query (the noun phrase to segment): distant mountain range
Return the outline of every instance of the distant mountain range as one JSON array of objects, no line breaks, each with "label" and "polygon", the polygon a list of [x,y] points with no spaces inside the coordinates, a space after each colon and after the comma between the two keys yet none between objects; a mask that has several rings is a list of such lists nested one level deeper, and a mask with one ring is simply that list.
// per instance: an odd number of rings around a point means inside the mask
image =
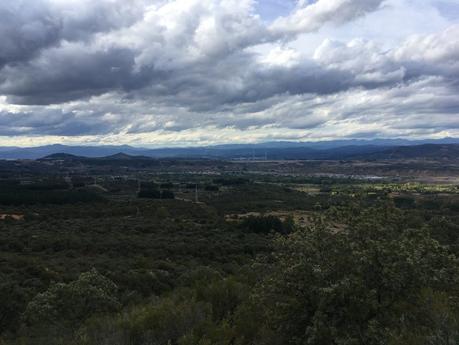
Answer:
[{"label": "distant mountain range", "polygon": [[425,145],[407,146],[399,146],[387,149],[383,151],[368,153],[361,158],[374,160],[381,159],[414,159],[418,158],[440,160],[459,160],[459,144],[423,144]]},{"label": "distant mountain range", "polygon": [[58,161],[56,160],[65,161],[104,161],[102,160],[109,161],[128,161],[151,160],[155,160],[155,158],[151,157],[135,155],[131,155],[119,152],[119,153],[107,156],[99,157],[93,157],[79,156],[71,154],[65,153],[57,153],[53,154],[37,159],[39,161]]},{"label": "distant mountain range", "polygon": [[417,140],[413,141],[401,139],[349,140],[314,142],[270,142],[255,144],[220,145],[200,147],[163,148],[152,149],[132,147],[127,145],[115,146],[81,146],[51,145],[25,148],[15,147],[0,147],[0,159],[37,159],[45,157],[55,159],[74,159],[80,157],[109,157],[115,159],[183,158],[196,159],[202,158],[211,159],[266,159],[270,160],[287,159],[393,159],[422,157],[429,158],[459,158],[459,138],[446,138],[437,140]]}]

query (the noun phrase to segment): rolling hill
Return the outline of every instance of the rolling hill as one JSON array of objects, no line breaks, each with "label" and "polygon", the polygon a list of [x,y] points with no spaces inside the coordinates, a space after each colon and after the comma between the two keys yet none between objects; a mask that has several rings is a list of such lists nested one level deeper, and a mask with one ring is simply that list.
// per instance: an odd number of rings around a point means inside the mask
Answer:
[{"label": "rolling hill", "polygon": [[147,160],[151,158],[220,159],[265,160],[299,159],[326,160],[369,159],[407,159],[418,158],[441,159],[454,159],[458,158],[459,139],[443,139],[439,141],[417,142],[398,140],[377,140],[365,141],[359,140],[335,141],[311,143],[305,142],[280,142],[240,145],[222,145],[202,147],[174,148],[160,148],[156,149],[140,148],[125,145],[121,146],[77,146],[55,145],[25,148],[19,148],[15,147],[8,151],[5,147],[0,148],[0,159],[55,159],[74,160],[79,157],[94,158],[101,158],[115,160]]}]

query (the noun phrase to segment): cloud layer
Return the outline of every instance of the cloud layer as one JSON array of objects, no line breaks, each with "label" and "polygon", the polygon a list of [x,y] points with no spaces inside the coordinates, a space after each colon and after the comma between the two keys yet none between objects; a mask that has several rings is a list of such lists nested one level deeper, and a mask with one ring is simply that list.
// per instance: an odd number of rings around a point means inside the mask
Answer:
[{"label": "cloud layer", "polygon": [[[326,0],[293,2],[274,18],[268,7],[281,11],[274,1],[232,0],[19,0],[14,2],[0,2],[0,143],[25,144],[59,141],[74,142],[123,142],[142,145],[205,144],[216,142],[324,139],[343,137],[422,137],[459,136],[459,18],[454,17],[455,1],[413,0]],[[410,9],[432,17],[432,24],[406,23],[412,32],[395,35],[375,24],[405,25]]]}]

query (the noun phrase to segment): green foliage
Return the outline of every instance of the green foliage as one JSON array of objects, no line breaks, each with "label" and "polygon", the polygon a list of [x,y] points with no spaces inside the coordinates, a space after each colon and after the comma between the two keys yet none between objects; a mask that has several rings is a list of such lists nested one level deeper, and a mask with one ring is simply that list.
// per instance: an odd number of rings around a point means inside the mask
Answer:
[{"label": "green foliage", "polygon": [[[265,314],[273,331],[283,338],[282,344],[386,344],[410,330],[415,330],[422,344],[439,332],[438,324],[432,324],[431,317],[436,315],[430,297],[442,293],[453,303],[444,310],[453,315],[457,299],[458,261],[448,250],[430,237],[428,231],[423,229],[407,229],[395,210],[387,209],[365,213],[354,220],[349,230],[338,232],[331,230],[319,222],[315,227],[298,231],[286,239],[279,239],[279,265],[272,276],[264,283],[260,296],[260,303],[266,306]],[[433,291],[428,299],[425,291]]]},{"label": "green foliage", "polygon": [[216,185],[206,185],[205,188],[206,191],[217,192],[219,191],[219,187]]},{"label": "green foliage", "polygon": [[242,221],[241,226],[245,231],[257,233],[262,233],[267,234],[271,232],[276,232],[282,234],[286,234],[291,233],[294,229],[294,220],[290,217],[283,221],[279,217],[268,215],[270,216],[250,216],[246,218]]},{"label": "green foliage", "polygon": [[177,344],[178,340],[194,328],[199,326],[206,322],[206,317],[209,313],[209,306],[204,303],[191,300],[184,302],[168,298],[157,303],[134,309],[122,314],[118,317],[110,318],[95,319],[91,320],[80,330],[78,338],[78,344],[85,345],[112,345]]},{"label": "green foliage", "polygon": [[315,206],[320,203],[323,209],[327,209],[331,206],[347,206],[352,199],[348,194],[338,195],[322,194],[318,195],[314,195],[294,190],[277,185],[253,184],[233,186],[232,189],[224,192],[220,192],[217,197],[213,197],[208,202],[212,204],[220,213],[241,213],[253,211],[262,212],[273,210],[315,210]]},{"label": "green foliage", "polygon": [[77,280],[69,283],[58,283],[53,285],[46,291],[35,296],[28,304],[24,314],[24,321],[27,326],[32,328],[45,325],[55,325],[59,327],[67,327],[72,328],[77,326],[81,322],[93,315],[112,312],[121,308],[117,298],[117,286],[110,280],[93,269],[93,270],[81,274]]},{"label": "green foliage", "polygon": [[415,204],[415,202],[414,198],[407,196],[398,196],[393,198],[393,200],[396,207],[401,208],[414,208]]},{"label": "green foliage", "polygon": [[161,199],[174,199],[175,197],[175,196],[174,192],[173,192],[169,190],[162,190],[161,193]]},{"label": "green foliage", "polygon": [[175,194],[171,191],[166,189],[167,190],[148,189],[144,189],[139,191],[138,196],[140,198],[161,199],[173,199],[175,198]]},{"label": "green foliage", "polygon": [[221,178],[217,178],[213,180],[214,183],[218,185],[228,186],[232,186],[248,184],[250,181],[251,180],[241,177],[223,177]]},{"label": "green foliage", "polygon": [[174,186],[175,185],[171,182],[167,182],[160,184],[160,188],[163,189],[172,189]]},{"label": "green foliage", "polygon": [[[459,343],[458,264],[454,254],[459,254],[459,216],[455,207],[459,202],[457,193],[434,186],[373,183],[345,179],[293,177],[229,175],[212,182],[213,175],[163,173],[154,177],[158,182],[141,183],[141,190],[158,190],[159,198],[135,198],[139,179],[121,177],[97,181],[109,189],[106,203],[46,204],[3,207],[4,214],[24,214],[24,220],[0,220],[0,339],[0,344],[63,345],[282,345],[286,344],[393,345],[451,345]],[[282,214],[282,218],[271,216],[250,217],[238,224],[233,214],[252,213],[257,214]],[[199,204],[182,200],[192,198],[193,192],[179,187],[187,184],[193,189],[199,184]],[[177,200],[166,200],[159,190],[161,182],[163,191],[177,194]],[[213,182],[219,183],[220,191],[205,190]],[[139,178],[152,181],[151,175],[144,174]],[[41,192],[75,192],[54,189]],[[303,180],[315,185],[298,186]],[[18,183],[12,183],[12,189],[21,188]]]},{"label": "green foliage", "polygon": [[[0,334],[7,329],[19,322],[19,317],[18,310],[22,310],[26,302],[26,297],[22,289],[17,285],[11,282],[6,281],[5,277],[2,276],[0,287]],[[1,337],[0,339],[0,345],[1,343]]]},{"label": "green foliage", "polygon": [[138,196],[140,198],[146,198],[157,199],[161,199],[161,191],[157,189],[143,189],[139,191]]},{"label": "green foliage", "polygon": [[0,191],[0,204],[5,205],[26,205],[49,204],[65,204],[86,203],[98,201],[104,201],[103,197],[96,193],[84,190],[39,190],[20,188],[18,190],[12,191]]},{"label": "green foliage", "polygon": [[[20,319],[27,306],[38,294],[43,293],[47,296],[60,284],[77,280],[79,275],[95,267],[119,287],[119,301],[125,306],[136,303],[143,303],[153,295],[162,295],[180,286],[192,284],[185,277],[199,267],[207,267],[221,278],[253,260],[257,254],[268,252],[271,247],[269,239],[257,234],[244,234],[234,225],[224,223],[213,210],[201,205],[177,200],[137,200],[133,202],[112,202],[104,204],[87,204],[52,206],[39,206],[11,210],[12,213],[25,213],[25,221],[0,221],[0,333],[14,335],[20,328]],[[66,324],[74,323],[68,320]]]},{"label": "green foliage", "polygon": [[235,335],[234,330],[230,325],[230,319],[236,309],[248,296],[247,286],[233,278],[208,282],[198,279],[192,288],[179,289],[169,296],[142,307],[136,307],[115,317],[95,318],[89,320],[79,333],[79,345],[114,344],[120,345],[169,344],[230,344],[231,340]]}]

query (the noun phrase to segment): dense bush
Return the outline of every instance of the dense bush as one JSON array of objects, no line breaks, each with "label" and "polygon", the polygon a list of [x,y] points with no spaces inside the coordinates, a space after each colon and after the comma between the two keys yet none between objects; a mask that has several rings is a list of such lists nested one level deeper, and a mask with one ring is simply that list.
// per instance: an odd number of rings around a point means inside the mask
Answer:
[{"label": "dense bush", "polygon": [[250,181],[249,179],[241,177],[228,177],[226,178],[218,178],[213,180],[214,183],[218,185],[228,186],[243,185],[249,183]]},{"label": "dense bush", "polygon": [[172,191],[168,190],[162,190],[161,193],[161,199],[173,199],[175,198],[175,194]]},{"label": "dense bush", "polygon": [[459,278],[458,261],[447,249],[431,238],[426,230],[405,228],[401,219],[381,209],[379,213],[368,213],[359,217],[347,231],[339,232],[333,231],[322,225],[296,232],[287,239],[280,240],[279,262],[272,276],[268,278],[262,289],[260,304],[266,307],[265,316],[271,329],[277,336],[279,344],[427,344],[436,339],[435,344],[452,344],[459,340],[459,329],[457,324],[459,295],[456,286]]},{"label": "dense bush", "polygon": [[[318,187],[299,192],[294,185],[282,185],[273,178],[269,183],[228,184],[218,193],[200,193],[200,203],[166,199],[156,184],[153,189],[143,185],[141,191],[157,191],[154,197],[134,199],[138,180],[120,181],[120,194],[108,194],[106,203],[46,204],[2,207],[5,214],[24,214],[24,220],[16,221],[9,219],[0,222],[0,344],[17,345],[212,345],[294,345],[298,344],[381,345],[451,345],[459,342],[458,263],[454,253],[459,253],[459,216],[453,207],[459,199],[457,195],[418,194],[401,190],[400,186],[390,185],[397,192],[395,202],[385,186],[340,184],[323,181],[331,189],[318,194]],[[284,219],[268,214],[289,214],[297,216],[300,209],[307,228],[296,226],[291,216]],[[182,176],[175,184],[195,181],[194,177]],[[408,206],[397,201],[397,196],[413,199]],[[268,216],[250,216],[238,224],[241,214],[264,214]],[[207,176],[195,182],[207,186],[212,178]],[[13,183],[11,189],[2,189],[0,194],[23,187]],[[157,180],[168,181],[171,176],[167,175]],[[162,190],[170,193],[183,191]]]},{"label": "dense bush", "polygon": [[206,191],[219,191],[219,187],[216,185],[206,185],[205,188]]},{"label": "dense bush", "polygon": [[23,316],[25,324],[29,327],[33,328],[39,326],[53,325],[63,327],[75,328],[78,324],[93,315],[107,313],[115,311],[120,308],[120,304],[117,299],[117,285],[93,269],[93,270],[81,274],[77,280],[69,283],[58,283],[51,286],[47,291],[37,294],[28,304]]},{"label": "dense bush", "polygon": [[146,189],[139,191],[138,196],[140,198],[161,199],[174,199],[175,197],[175,193],[174,195],[173,191],[167,190],[147,189]]},{"label": "dense bush", "polygon": [[51,205],[17,208],[15,212],[25,213],[25,221],[0,221],[0,333],[9,334],[17,332],[20,327],[20,317],[34,297],[56,286],[77,280],[79,274],[94,267],[119,286],[119,298],[121,304],[142,303],[151,296],[164,294],[183,284],[187,284],[181,277],[185,273],[203,265],[231,272],[240,266],[249,263],[256,255],[270,250],[269,240],[260,235],[243,233],[234,225],[224,223],[211,208],[202,205],[176,200],[144,200],[140,199],[127,202],[109,202],[102,204]]},{"label": "dense bush", "polygon": [[245,231],[257,233],[262,233],[267,234],[271,232],[275,232],[283,234],[287,234],[293,231],[294,227],[294,223],[292,218],[289,218],[284,221],[277,217],[269,215],[270,216],[250,216],[246,218],[242,221],[241,226]]},{"label": "dense bush", "polygon": [[49,204],[64,204],[87,203],[97,201],[102,201],[105,199],[100,195],[91,191],[81,190],[34,190],[20,189],[10,192],[0,191],[0,204],[5,205],[26,205]]},{"label": "dense bush", "polygon": [[161,189],[172,189],[174,187],[173,183],[169,182],[164,182],[166,183],[161,183],[160,186]]},{"label": "dense bush", "polygon": [[161,191],[157,189],[143,189],[139,191],[138,196],[139,198],[143,198],[160,199],[161,197]]},{"label": "dense bush", "polygon": [[415,199],[411,197],[405,196],[397,196],[393,198],[393,199],[395,206],[399,208],[406,208],[404,209],[410,208],[414,208],[415,206]]}]

